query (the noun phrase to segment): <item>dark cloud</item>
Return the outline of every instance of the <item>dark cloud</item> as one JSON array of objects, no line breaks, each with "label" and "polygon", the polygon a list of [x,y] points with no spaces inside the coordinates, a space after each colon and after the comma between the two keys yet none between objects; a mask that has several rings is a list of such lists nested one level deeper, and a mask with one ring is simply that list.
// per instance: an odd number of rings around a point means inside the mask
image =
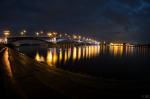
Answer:
[{"label": "dark cloud", "polygon": [[0,0],[0,29],[1,29],[5,27],[11,27],[14,29],[18,30],[23,28],[27,28],[35,30],[44,29],[48,30],[52,30],[66,32],[77,32],[84,33],[84,35],[88,35],[95,36],[100,39],[111,40],[135,41],[150,41],[149,35],[150,29],[149,30],[150,22],[150,1],[148,0]]}]

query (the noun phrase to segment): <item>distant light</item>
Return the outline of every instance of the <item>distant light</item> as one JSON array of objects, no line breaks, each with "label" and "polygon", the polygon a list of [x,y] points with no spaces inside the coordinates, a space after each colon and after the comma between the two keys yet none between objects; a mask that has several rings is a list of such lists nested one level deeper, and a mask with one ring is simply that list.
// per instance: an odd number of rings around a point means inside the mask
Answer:
[{"label": "distant light", "polygon": [[39,33],[43,34],[45,32],[42,31]]},{"label": "distant light", "polygon": [[3,31],[4,36],[8,37],[10,35],[10,31],[8,30],[4,30],[6,31]]},{"label": "distant light", "polygon": [[53,33],[56,37],[57,33],[57,32],[53,32]]},{"label": "distant light", "polygon": [[105,44],[106,44],[105,40],[104,43]]},{"label": "distant light", "polygon": [[65,37],[66,36],[69,34],[65,33]]},{"label": "distant light", "polygon": [[77,39],[77,36],[75,35],[73,35],[73,39]]},{"label": "distant light", "polygon": [[36,32],[36,36],[39,36],[39,32]]},{"label": "distant light", "polygon": [[27,31],[26,30],[22,30],[20,33],[21,36],[24,36],[25,35]]},{"label": "distant light", "polygon": [[79,34],[78,39],[81,39],[81,36]]},{"label": "distant light", "polygon": [[28,31],[24,30],[23,30],[24,33]]},{"label": "distant light", "polygon": [[50,37],[51,35],[52,37],[52,33],[50,32],[46,34]]},{"label": "distant light", "polygon": [[62,34],[59,34],[59,37],[62,37]]},{"label": "distant light", "polygon": [[22,32],[20,33],[22,37],[25,33],[23,32]]},{"label": "distant light", "polygon": [[123,46],[123,43],[110,43],[110,46]]},{"label": "distant light", "polygon": [[109,44],[112,46],[115,44],[111,43]]},{"label": "distant light", "polygon": [[70,38],[70,35],[68,35],[68,38]]}]

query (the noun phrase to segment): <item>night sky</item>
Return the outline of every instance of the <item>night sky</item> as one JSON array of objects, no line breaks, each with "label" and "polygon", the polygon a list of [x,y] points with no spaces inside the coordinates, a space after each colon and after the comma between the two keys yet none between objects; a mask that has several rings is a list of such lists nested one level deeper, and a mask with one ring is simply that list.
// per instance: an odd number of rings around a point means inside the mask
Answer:
[{"label": "night sky", "polygon": [[132,41],[134,42],[138,41],[139,42],[143,41],[148,42],[150,41],[150,0],[0,0],[0,30],[7,29],[12,29],[16,31],[18,31],[24,29],[37,31],[42,29],[52,31],[65,32],[76,33],[80,33],[83,35],[91,36],[95,37],[100,40],[113,41]]}]

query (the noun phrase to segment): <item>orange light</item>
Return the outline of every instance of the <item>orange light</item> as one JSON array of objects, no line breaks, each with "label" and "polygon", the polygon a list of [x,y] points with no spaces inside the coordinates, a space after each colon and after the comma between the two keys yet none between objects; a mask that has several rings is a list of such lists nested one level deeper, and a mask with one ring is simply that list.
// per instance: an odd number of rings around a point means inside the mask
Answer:
[{"label": "orange light", "polygon": [[4,36],[8,37],[10,35],[10,31],[8,30],[7,30],[3,32],[4,34]]},{"label": "orange light", "polygon": [[50,32],[46,34],[50,37],[52,36],[52,33]]}]

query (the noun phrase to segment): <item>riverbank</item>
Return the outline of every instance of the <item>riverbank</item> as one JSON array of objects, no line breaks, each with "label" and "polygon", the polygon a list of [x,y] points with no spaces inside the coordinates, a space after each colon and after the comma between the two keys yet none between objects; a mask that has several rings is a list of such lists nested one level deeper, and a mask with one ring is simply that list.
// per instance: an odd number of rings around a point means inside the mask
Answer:
[{"label": "riverbank", "polygon": [[[0,62],[1,69],[0,74],[2,78],[1,79],[1,88],[0,92],[2,92],[5,94],[2,96],[7,97],[9,96],[21,99],[22,98],[28,99],[37,98],[48,98],[46,97],[52,98],[50,97],[57,98],[71,98],[75,99],[92,98],[101,98],[106,97],[105,98],[109,97],[122,98],[141,97],[141,95],[149,94],[148,93],[150,88],[149,83],[149,82],[143,84],[143,82],[134,82],[114,80],[109,79],[97,78],[69,72],[60,69],[54,68],[51,67],[43,63],[40,63],[29,57],[25,55],[14,50],[4,46],[0,46],[0,51],[1,49],[0,55],[1,59]],[[7,90],[5,92],[2,91]]]}]

